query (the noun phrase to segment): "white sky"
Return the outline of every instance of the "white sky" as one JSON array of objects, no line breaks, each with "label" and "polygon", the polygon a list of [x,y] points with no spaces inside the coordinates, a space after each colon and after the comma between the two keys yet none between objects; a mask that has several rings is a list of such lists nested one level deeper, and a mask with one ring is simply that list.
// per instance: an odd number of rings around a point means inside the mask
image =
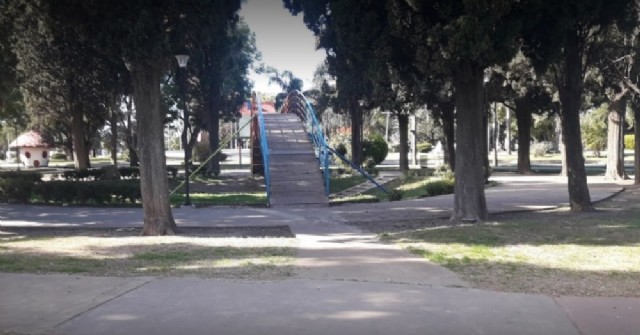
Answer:
[{"label": "white sky", "polygon": [[[262,62],[281,71],[288,70],[304,81],[304,89],[311,88],[314,73],[317,67],[325,58],[325,50],[315,51],[315,36],[303,23],[302,14],[295,16],[291,15],[284,7],[282,0],[247,0],[242,6],[240,13],[244,18],[251,30],[255,33],[257,49],[262,53]],[[249,77],[254,81],[254,91],[274,94],[280,92],[280,88],[276,85],[268,85],[268,77],[254,74]]]}]

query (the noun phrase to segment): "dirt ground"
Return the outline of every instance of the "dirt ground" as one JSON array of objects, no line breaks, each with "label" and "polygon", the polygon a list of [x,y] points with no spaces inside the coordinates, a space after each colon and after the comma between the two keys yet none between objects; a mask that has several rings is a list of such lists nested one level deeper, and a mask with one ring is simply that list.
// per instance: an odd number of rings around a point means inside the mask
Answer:
[{"label": "dirt ground", "polygon": [[[250,175],[244,176],[231,175],[227,176],[223,175],[215,179],[208,179],[197,177],[193,180],[190,181],[190,192],[195,193],[244,193],[261,192],[265,191],[264,180],[262,177],[258,176],[254,177]],[[170,180],[170,189],[173,190],[183,182],[180,180]],[[181,187],[179,191],[183,188]]]}]

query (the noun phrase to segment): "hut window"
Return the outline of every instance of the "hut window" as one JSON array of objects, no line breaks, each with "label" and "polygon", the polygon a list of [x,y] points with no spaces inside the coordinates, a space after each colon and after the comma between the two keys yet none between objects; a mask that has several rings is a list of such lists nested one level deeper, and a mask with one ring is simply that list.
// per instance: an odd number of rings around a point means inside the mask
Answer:
[{"label": "hut window", "polygon": [[47,151],[43,151],[42,154],[42,158],[45,159],[46,159],[48,155]]},{"label": "hut window", "polygon": [[28,151],[25,152],[25,157],[27,158],[31,158],[31,153]]}]

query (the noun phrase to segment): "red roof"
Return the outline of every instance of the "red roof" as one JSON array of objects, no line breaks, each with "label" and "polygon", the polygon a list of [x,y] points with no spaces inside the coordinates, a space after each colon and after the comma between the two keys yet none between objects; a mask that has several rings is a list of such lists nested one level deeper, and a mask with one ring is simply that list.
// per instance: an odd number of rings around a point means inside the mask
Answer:
[{"label": "red roof", "polygon": [[11,142],[9,146],[10,149],[14,149],[19,146],[20,147],[52,147],[49,144],[44,142],[42,138],[41,134],[35,131],[29,131],[18,136],[18,138]]},{"label": "red roof", "polygon": [[[273,102],[262,102],[262,109],[263,113],[276,113],[276,110]],[[240,113],[242,117],[249,117],[251,116],[251,112],[248,106],[248,103],[245,103],[240,110]]]}]

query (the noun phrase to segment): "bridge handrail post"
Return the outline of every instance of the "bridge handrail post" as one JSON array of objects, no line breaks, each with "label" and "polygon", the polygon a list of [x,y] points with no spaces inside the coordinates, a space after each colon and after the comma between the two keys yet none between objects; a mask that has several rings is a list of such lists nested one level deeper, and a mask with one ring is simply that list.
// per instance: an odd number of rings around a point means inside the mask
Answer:
[{"label": "bridge handrail post", "polygon": [[269,159],[269,152],[266,133],[266,128],[260,97],[256,94],[254,95],[258,112],[257,117],[259,126],[260,144],[262,153],[263,161],[264,175],[266,192],[267,196],[267,204],[271,205],[270,204],[271,191],[270,182]]}]

